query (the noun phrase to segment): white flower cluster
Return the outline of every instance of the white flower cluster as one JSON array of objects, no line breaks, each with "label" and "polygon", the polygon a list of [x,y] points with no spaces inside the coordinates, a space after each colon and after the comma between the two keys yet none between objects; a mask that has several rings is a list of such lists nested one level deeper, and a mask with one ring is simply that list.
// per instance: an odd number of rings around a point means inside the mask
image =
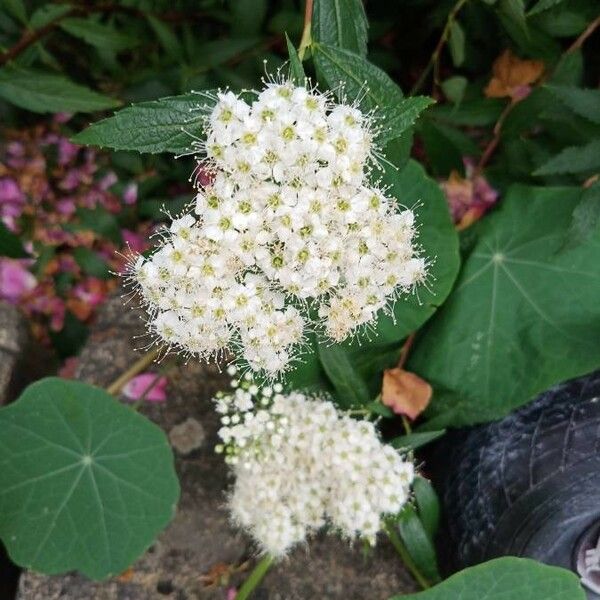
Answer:
[{"label": "white flower cluster", "polygon": [[414,474],[413,465],[402,458],[395,449],[381,442],[372,422],[358,421],[340,413],[330,401],[310,398],[300,393],[282,395],[276,387],[259,390],[250,380],[242,383],[232,394],[217,396],[216,403],[223,425],[218,434],[224,442],[216,449],[224,453],[235,474],[235,481],[229,500],[229,507],[235,522],[249,531],[263,551],[275,557],[281,557],[294,545],[325,525],[335,528],[347,539],[362,538],[373,544],[385,514],[396,515],[407,501]]},{"label": "white flower cluster", "polygon": [[333,105],[328,96],[288,83],[271,83],[257,95],[251,104],[232,92],[219,93],[215,107],[206,119],[207,140],[202,146],[206,156],[200,163],[202,169],[211,171],[211,182],[198,190],[195,217],[189,214],[174,221],[160,248],[147,260],[140,258],[133,271],[151,314],[150,329],[170,344],[207,359],[226,346],[239,351],[251,368],[275,375],[286,368],[310,327],[334,341],[342,341],[360,326],[373,322],[379,309],[388,309],[396,297],[424,279],[427,261],[416,253],[414,215],[411,210],[398,210],[397,202],[368,181],[373,154],[371,120],[354,106]]}]

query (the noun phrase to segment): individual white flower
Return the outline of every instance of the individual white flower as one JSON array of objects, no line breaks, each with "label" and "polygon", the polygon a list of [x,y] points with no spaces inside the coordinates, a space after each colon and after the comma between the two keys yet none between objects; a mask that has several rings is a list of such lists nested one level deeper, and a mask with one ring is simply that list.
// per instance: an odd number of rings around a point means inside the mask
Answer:
[{"label": "individual white flower", "polygon": [[[340,411],[327,399],[309,397],[299,393],[285,395],[257,389],[251,381],[237,382],[233,394],[219,394],[215,400],[223,425],[219,432],[222,443],[216,450],[223,452],[236,478],[229,496],[229,507],[233,521],[249,531],[263,551],[275,557],[282,557],[293,547],[327,524],[348,540],[362,538],[373,544],[386,516],[396,515],[408,500],[414,473],[413,463],[407,461],[393,448],[383,444],[371,422],[354,420]],[[230,425],[237,415],[239,425]]]},{"label": "individual white flower", "polygon": [[198,160],[201,167],[211,173],[210,182],[198,189],[194,213],[177,218],[163,234],[160,246],[147,260],[137,260],[131,272],[151,316],[148,328],[171,346],[206,359],[228,350],[235,350],[249,366],[273,378],[291,366],[309,330],[338,343],[376,321],[379,311],[389,311],[398,296],[409,291],[426,277],[427,260],[420,256],[415,244],[414,212],[399,207],[396,200],[369,181],[374,157],[372,118],[354,106],[333,103],[330,96],[286,82],[268,83],[262,91],[242,96],[229,92],[219,93],[205,124],[206,140],[201,146],[205,156]]}]

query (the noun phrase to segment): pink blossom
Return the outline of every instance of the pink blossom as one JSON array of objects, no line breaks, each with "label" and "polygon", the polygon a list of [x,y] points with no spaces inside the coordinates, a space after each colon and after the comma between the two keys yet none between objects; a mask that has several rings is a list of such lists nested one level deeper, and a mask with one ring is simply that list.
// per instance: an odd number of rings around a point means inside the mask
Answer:
[{"label": "pink blossom", "polygon": [[137,253],[141,253],[145,251],[149,246],[147,237],[128,229],[122,229],[121,232],[123,240],[128,247],[133,251]]},{"label": "pink blossom", "polygon": [[0,258],[0,298],[8,301],[12,303],[16,303],[25,295],[35,288],[37,284],[36,278],[26,267],[27,261],[4,258]]},{"label": "pink blossom", "polygon": [[61,199],[56,202],[56,208],[58,213],[62,215],[68,216],[74,214],[76,210],[76,207],[74,199],[67,197]]},{"label": "pink blossom", "polygon": [[61,137],[58,141],[58,163],[61,165],[65,165],[73,161],[77,155],[80,148],[76,145],[72,143],[67,139]]},{"label": "pink blossom", "polygon": [[226,594],[226,599],[224,600],[235,600],[238,591],[235,587],[231,587],[227,589]]},{"label": "pink blossom", "polygon": [[99,188],[104,191],[108,190],[111,187],[119,180],[114,172],[111,171],[105,175],[99,182]]},{"label": "pink blossom", "polygon": [[168,382],[167,378],[163,376],[158,376],[154,373],[147,372],[139,375],[130,380],[123,388],[122,392],[125,397],[130,400],[139,400],[143,397],[145,400],[153,402],[164,402],[167,398],[166,389]]},{"label": "pink blossom", "polygon": [[14,179],[7,177],[0,178],[0,217],[18,217],[20,216],[26,199],[25,196]]},{"label": "pink blossom", "polygon": [[123,200],[125,204],[130,205],[135,204],[137,200],[138,188],[137,183],[133,182],[127,185],[123,193]]},{"label": "pink blossom", "polygon": [[53,119],[55,123],[63,124],[67,122],[71,119],[73,115],[72,113],[65,112],[61,112],[53,115]]},{"label": "pink blossom", "polygon": [[79,361],[78,357],[68,357],[64,362],[60,369],[59,368],[58,374],[61,378],[72,379],[75,377],[75,372]]}]

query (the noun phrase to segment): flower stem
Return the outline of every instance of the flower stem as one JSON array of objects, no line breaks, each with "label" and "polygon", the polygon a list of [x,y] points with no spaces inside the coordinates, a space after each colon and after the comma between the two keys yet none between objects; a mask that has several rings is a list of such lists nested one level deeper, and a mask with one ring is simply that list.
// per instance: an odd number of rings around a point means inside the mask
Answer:
[{"label": "flower stem", "polygon": [[234,600],[246,600],[260,583],[272,564],[274,560],[273,556],[266,554],[255,567],[250,575],[239,590]]},{"label": "flower stem", "polygon": [[404,544],[396,532],[393,522],[389,519],[385,521],[384,526],[386,533],[392,544],[400,556],[403,562],[418,583],[423,589],[427,589],[431,587],[430,583],[420,571],[410,555]]},{"label": "flower stem", "polygon": [[298,50],[298,56],[301,61],[303,61],[305,56],[306,50],[312,43],[311,29],[312,23],[313,4],[314,0],[306,0],[305,7],[304,24],[302,36]]},{"label": "flower stem", "polygon": [[434,50],[426,67],[417,81],[411,90],[409,95],[414,95],[421,89],[432,69],[434,72],[433,90],[439,84],[438,63],[441,52],[449,37],[452,24],[455,20],[459,12],[468,0],[458,0],[448,15],[445,25],[440,38]]},{"label": "flower stem", "polygon": [[152,363],[156,359],[161,349],[158,347],[145,354],[108,386],[105,391],[112,395],[117,395],[128,382]]}]

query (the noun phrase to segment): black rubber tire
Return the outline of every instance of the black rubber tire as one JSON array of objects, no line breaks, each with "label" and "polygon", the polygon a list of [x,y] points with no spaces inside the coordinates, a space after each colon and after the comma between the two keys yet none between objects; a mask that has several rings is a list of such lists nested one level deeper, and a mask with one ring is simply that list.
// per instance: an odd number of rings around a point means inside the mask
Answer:
[{"label": "black rubber tire", "polygon": [[[442,553],[453,557],[452,568],[461,568],[503,555],[524,556],[576,571],[575,550],[584,533],[600,523],[600,370],[590,375],[566,382],[541,395],[531,403],[500,421],[452,433],[433,453],[436,477],[445,509],[444,530],[439,540]],[[591,592],[589,598],[600,598]]]}]

